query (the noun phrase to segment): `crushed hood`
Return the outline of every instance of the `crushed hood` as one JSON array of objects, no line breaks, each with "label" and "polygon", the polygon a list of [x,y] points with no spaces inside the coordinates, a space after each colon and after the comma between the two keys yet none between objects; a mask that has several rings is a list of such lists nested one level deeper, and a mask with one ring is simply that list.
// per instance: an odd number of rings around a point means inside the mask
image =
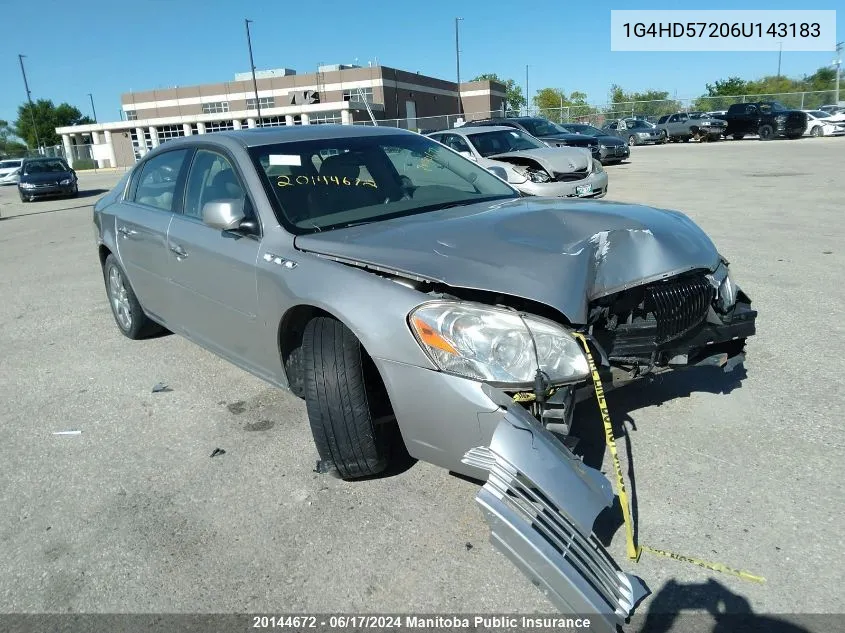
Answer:
[{"label": "crushed hood", "polygon": [[552,173],[568,173],[589,168],[593,160],[589,150],[569,147],[558,147],[554,148],[543,148],[498,154],[486,157],[490,160],[513,164],[509,159],[518,159],[525,158],[532,159],[539,163],[543,168]]},{"label": "crushed hood", "polygon": [[684,214],[644,206],[600,201],[567,201],[556,198],[533,197],[464,206],[296,237],[295,244],[301,250],[332,256],[361,265],[371,265],[456,287],[483,290],[521,297],[554,307],[575,324],[586,323],[589,301],[617,291],[698,268],[715,269],[720,255],[707,235]]}]

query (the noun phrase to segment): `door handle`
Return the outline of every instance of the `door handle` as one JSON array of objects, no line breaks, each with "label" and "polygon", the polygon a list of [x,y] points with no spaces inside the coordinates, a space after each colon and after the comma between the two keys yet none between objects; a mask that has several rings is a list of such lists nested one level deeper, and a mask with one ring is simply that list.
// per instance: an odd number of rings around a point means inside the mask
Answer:
[{"label": "door handle", "polygon": [[120,226],[117,230],[120,235],[125,238],[131,237],[137,234],[137,231],[130,229],[125,226]]},{"label": "door handle", "polygon": [[187,257],[188,255],[187,251],[182,247],[178,245],[171,245],[170,249],[177,257],[181,259]]}]

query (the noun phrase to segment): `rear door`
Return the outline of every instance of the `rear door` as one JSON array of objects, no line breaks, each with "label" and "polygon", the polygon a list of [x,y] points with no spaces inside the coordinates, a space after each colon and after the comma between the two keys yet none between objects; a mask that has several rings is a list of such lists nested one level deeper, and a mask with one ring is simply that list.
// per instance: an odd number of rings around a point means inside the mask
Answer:
[{"label": "rear door", "polygon": [[116,208],[115,217],[118,255],[131,285],[144,309],[156,319],[169,326],[174,315],[168,276],[166,234],[178,201],[185,175],[188,149],[177,149],[158,154],[143,163],[132,183],[127,198]]},{"label": "rear door", "polygon": [[[178,321],[182,334],[214,352],[254,371],[260,371],[255,360],[262,356],[256,348],[257,310],[256,267],[261,237],[261,225],[234,160],[222,150],[210,147],[199,147],[194,155],[186,180],[184,203],[171,222],[167,237],[167,259],[174,291],[178,301]],[[242,200],[247,218],[254,222],[255,231],[223,231],[207,225],[202,221],[202,208],[205,203],[223,200]]]}]

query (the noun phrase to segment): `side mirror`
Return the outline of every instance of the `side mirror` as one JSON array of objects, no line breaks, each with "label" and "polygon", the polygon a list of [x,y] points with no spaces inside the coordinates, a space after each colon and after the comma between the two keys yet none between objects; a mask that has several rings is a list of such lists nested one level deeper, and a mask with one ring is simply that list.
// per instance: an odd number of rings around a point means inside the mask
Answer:
[{"label": "side mirror", "polygon": [[242,223],[245,218],[244,209],[244,199],[231,199],[229,200],[220,200],[208,202],[203,205],[202,212],[203,222],[208,226],[225,231],[234,230],[240,228]]},{"label": "side mirror", "polygon": [[469,151],[460,151],[459,154],[468,159],[474,161],[478,162],[477,161],[476,157]]},{"label": "side mirror", "polygon": [[507,182],[508,180],[508,174],[506,170],[502,167],[496,166],[491,166],[486,169],[496,176],[503,180]]}]

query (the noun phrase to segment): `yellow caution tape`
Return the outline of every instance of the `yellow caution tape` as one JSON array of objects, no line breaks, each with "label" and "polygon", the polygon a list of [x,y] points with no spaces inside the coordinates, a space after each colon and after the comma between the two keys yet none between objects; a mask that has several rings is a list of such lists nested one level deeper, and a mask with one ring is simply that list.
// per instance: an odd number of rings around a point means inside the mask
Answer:
[{"label": "yellow caution tape", "polygon": [[626,548],[629,559],[638,561],[643,550],[680,561],[687,562],[709,570],[733,575],[746,580],[761,583],[765,583],[765,578],[718,563],[711,562],[645,546],[639,546],[635,544],[633,527],[623,474],[619,459],[611,421],[605,398],[601,378],[590,350],[586,337],[580,333],[572,333],[582,345],[588,362],[595,393],[604,429],[606,442],[613,462],[616,478],[617,492],[622,510],[626,534]]}]

